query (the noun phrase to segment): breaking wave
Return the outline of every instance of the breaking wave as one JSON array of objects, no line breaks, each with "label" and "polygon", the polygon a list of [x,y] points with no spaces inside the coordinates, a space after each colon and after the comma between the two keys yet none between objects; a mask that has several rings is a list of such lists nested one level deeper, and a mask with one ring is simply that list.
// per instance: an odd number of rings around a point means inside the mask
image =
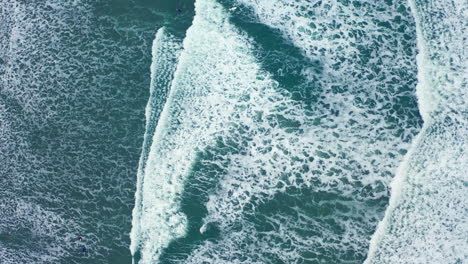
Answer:
[{"label": "breaking wave", "polygon": [[192,26],[188,29],[171,83],[170,91],[154,132],[146,162],[140,163],[139,182],[132,235],[132,251],[136,263],[355,263],[364,261],[372,234],[385,211],[389,197],[389,186],[396,170],[422,125],[416,101],[415,90],[417,73],[415,28],[409,7],[405,1],[337,1],[298,2],[276,1],[228,1],[198,0]]}]

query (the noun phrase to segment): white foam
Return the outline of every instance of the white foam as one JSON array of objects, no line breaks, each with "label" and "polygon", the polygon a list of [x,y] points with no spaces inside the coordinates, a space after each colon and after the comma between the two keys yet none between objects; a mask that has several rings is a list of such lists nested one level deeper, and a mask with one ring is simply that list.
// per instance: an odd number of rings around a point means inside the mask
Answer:
[{"label": "white foam", "polygon": [[467,181],[468,159],[466,152],[468,148],[468,130],[466,90],[466,46],[463,39],[466,34],[466,15],[467,5],[462,1],[429,3],[410,1],[413,13],[416,18],[419,50],[418,61],[419,72],[418,79],[418,98],[421,112],[425,120],[424,127],[401,166],[393,183],[391,200],[384,219],[379,225],[373,237],[366,263],[465,263],[468,259],[466,251],[468,232],[468,224],[466,220]]},{"label": "white foam", "polygon": [[[87,10],[89,6],[83,3],[78,7],[69,2],[58,2],[54,0],[32,3],[24,3],[14,0],[12,1],[1,1],[2,11],[5,21],[6,34],[1,36],[1,43],[5,45],[1,47],[3,53],[2,60],[4,60],[2,79],[4,83],[2,89],[4,93],[17,99],[24,112],[35,116],[36,125],[41,126],[57,115],[57,111],[48,100],[44,86],[51,85],[56,85],[58,89],[64,89],[60,85],[66,80],[79,76],[75,71],[58,67],[59,63],[71,59],[66,46],[72,35],[74,23],[69,20],[75,19],[76,23],[80,22],[80,28],[84,33],[89,25],[86,19],[89,14]],[[55,32],[60,27],[60,33]],[[48,43],[46,48],[45,43]]]},{"label": "white foam", "polygon": [[137,189],[135,195],[135,206],[132,215],[132,221],[131,242],[130,249],[133,256],[138,249],[140,242],[140,228],[141,208],[142,204],[141,197],[141,190],[144,183],[144,173],[154,132],[161,112],[165,102],[177,63],[178,55],[179,57],[181,47],[180,42],[169,33],[168,33],[164,27],[158,30],[153,42],[152,53],[150,95],[146,109],[146,129],[144,137],[143,147],[137,174]]},{"label": "white foam", "polygon": [[[79,233],[80,229],[78,224],[71,220],[65,220],[58,214],[43,208],[39,205],[20,199],[10,199],[3,196],[0,202],[0,215],[2,219],[0,230],[2,237],[2,245],[0,248],[0,261],[7,264],[31,262],[39,263],[56,262],[65,256],[69,256],[69,251],[75,246],[72,242],[74,241],[73,232]],[[26,233],[24,229],[28,229],[32,232]],[[25,238],[21,236],[26,236],[26,240],[20,240]],[[69,233],[72,229],[73,233]]]},{"label": "white foam", "polygon": [[373,238],[366,263],[462,263],[466,262],[466,239],[468,232],[468,228],[465,215],[467,208],[464,202],[467,198],[466,175],[468,160],[466,149],[468,145],[468,137],[465,123],[448,128],[443,124],[428,124],[422,132],[401,168],[392,186],[392,198],[384,220],[380,224]]},{"label": "white foam", "polygon": [[[53,183],[38,180],[50,173],[31,145],[31,134],[36,124],[39,128],[47,120],[56,114],[52,104],[44,94],[47,76],[53,75],[51,64],[58,63],[50,57],[52,46],[44,47],[44,38],[49,41],[58,35],[53,29],[68,26],[63,16],[53,17],[46,9],[51,5],[52,1],[37,3],[24,3],[24,1],[0,1],[0,138],[0,158],[1,162],[0,169],[0,237],[0,262],[5,264],[14,263],[54,263],[69,257],[74,246],[70,235],[83,233],[81,227],[72,219],[67,219],[62,213],[48,207],[50,201],[61,198],[51,197],[38,191],[45,185],[51,189],[55,187]],[[31,131],[22,129],[26,124],[31,126]],[[62,4],[62,9],[67,4]]]},{"label": "white foam", "polygon": [[145,173],[143,188],[141,225],[142,257],[140,263],[154,263],[163,249],[172,240],[183,235],[185,231],[186,221],[185,215],[178,212],[180,196],[183,189],[183,184],[198,150],[214,140],[216,134],[225,134],[226,125],[240,106],[238,100],[243,96],[271,85],[271,80],[260,80],[259,67],[248,53],[249,47],[234,31],[233,27],[227,22],[225,12],[212,1],[198,1],[196,7],[197,14],[184,42],[184,51],[181,56],[169,97],[162,114],[155,134]]},{"label": "white foam", "polygon": [[[403,88],[391,81],[399,78],[396,68],[412,72],[416,67],[410,56],[403,52],[403,44],[396,45],[384,39],[396,36],[390,40],[398,42],[402,36],[373,24],[366,27],[377,15],[362,7],[357,15],[337,4],[327,13],[330,8],[324,4],[319,9],[306,4],[303,10],[321,12],[321,30],[331,30],[323,35],[323,41],[307,37],[295,38],[295,20],[310,23],[310,18],[296,17],[296,10],[302,10],[300,4],[287,5],[281,1],[259,1],[250,4],[261,6],[274,3],[271,9],[255,9],[263,23],[277,27],[311,59],[319,59],[325,70],[319,81],[322,92],[317,92],[320,101],[309,110],[303,101],[292,99],[292,95],[261,68],[261,58],[256,58],[252,39],[229,23],[230,12],[213,0],[197,0],[196,5],[196,16],[184,42],[184,47],[168,100],[158,125],[145,172],[141,225],[142,257],[141,263],[156,263],[161,252],[172,241],[185,235],[186,217],[179,211],[184,185],[199,152],[204,151],[220,140],[228,149],[225,154],[212,153],[217,158],[198,161],[204,165],[215,165],[226,172],[210,195],[207,205],[208,213],[201,228],[202,232],[210,222],[219,225],[222,237],[217,241],[205,242],[190,253],[187,263],[266,263],[265,256],[273,256],[286,262],[308,259],[302,254],[330,252],[344,254],[350,250],[364,257],[370,235],[384,208],[364,206],[387,195],[387,186],[404,150],[417,129],[407,116],[392,110],[396,96],[411,96],[411,87]],[[316,219],[308,216],[306,208],[293,208],[294,214],[286,215],[276,212],[268,218],[277,227],[272,233],[260,233],[247,218],[251,208],[272,201],[275,195],[287,192],[287,188],[327,192],[344,197],[344,201],[330,202],[330,206],[341,205],[349,210],[332,216],[342,232],[334,230],[327,223],[330,216]],[[364,42],[372,52],[368,63],[355,64],[360,54],[355,45]],[[344,38],[359,24],[368,35],[349,39]],[[392,6],[385,10],[382,21],[396,14],[396,6]],[[375,105],[357,102],[368,98],[374,99]],[[340,30],[334,27],[331,17],[342,24]],[[344,34],[339,40],[332,40],[333,34]],[[376,48],[373,43],[381,38],[383,42]],[[333,92],[334,86],[342,87],[342,92]],[[411,80],[401,80],[402,84],[412,85]],[[213,176],[197,173],[197,177],[203,178]],[[291,246],[289,250],[283,248],[288,242]],[[306,234],[313,229],[316,235]],[[334,65],[344,59],[340,67]]]},{"label": "white foam", "polygon": [[418,47],[419,51],[418,60],[418,87],[417,91],[420,110],[425,119],[429,119],[432,116],[449,115],[452,110],[456,115],[466,112],[466,103],[468,100],[468,94],[466,93],[467,79],[466,50],[466,30],[467,6],[466,2],[460,1],[439,1],[431,5],[416,1],[410,0],[414,16],[417,22]]},{"label": "white foam", "polygon": [[[378,16],[376,4],[373,14],[368,7],[355,10],[358,14],[352,13],[340,4],[325,0],[318,7],[308,3],[278,1],[240,1],[253,9],[262,22],[278,29],[310,58],[320,60],[325,70],[320,80],[323,90],[320,104],[313,105],[313,113],[307,112],[301,104],[289,101],[287,92],[285,97],[265,93],[258,96],[252,95],[245,112],[239,113],[241,124],[247,128],[249,140],[241,153],[229,155],[222,160],[230,161],[222,180],[207,204],[208,214],[204,223],[217,223],[224,232],[221,241],[207,242],[194,251],[188,263],[199,263],[205,261],[209,263],[248,263],[258,261],[270,254],[285,262],[297,261],[304,252],[313,252],[319,255],[328,250],[336,255],[349,250],[365,255],[370,230],[376,225],[380,215],[379,208],[369,208],[356,202],[345,204],[352,212],[334,215],[334,221],[345,230],[343,234],[336,233],[319,218],[300,221],[295,215],[287,216],[276,213],[271,221],[278,221],[278,228],[270,234],[260,234],[245,219],[249,206],[258,206],[269,201],[275,194],[285,192],[287,187],[303,188],[317,191],[335,192],[345,197],[362,201],[371,201],[387,195],[387,188],[408,141],[418,131],[404,120],[398,120],[399,126],[406,128],[406,136],[398,136],[388,116],[399,119],[395,114],[388,115],[388,105],[397,104],[392,94],[409,96],[411,89],[398,93],[399,87],[388,80],[400,78],[390,69],[400,67],[413,72],[416,64],[402,51],[403,47],[384,41],[374,52],[381,52],[384,61],[378,61],[378,54],[370,54],[370,62],[360,64],[355,62],[359,53],[355,45],[360,43],[368,45],[387,33],[371,21]],[[279,121],[272,117],[278,114],[299,123],[302,131],[291,132],[279,125]],[[362,28],[368,37],[344,38],[357,26],[365,23],[369,25]],[[396,7],[389,7],[378,20],[386,21],[397,14]],[[355,103],[357,98],[370,98],[376,101],[376,106],[366,106]],[[245,137],[231,133],[227,138],[239,145],[245,144]],[[374,79],[368,79],[363,76],[372,73],[371,67],[381,68],[382,73],[374,73]],[[308,216],[304,208],[295,208],[297,215]],[[302,235],[299,229],[304,233],[314,229],[318,234],[314,236]],[[342,88],[343,92],[337,93],[332,91],[334,85]],[[283,248],[285,243],[291,243],[291,252]],[[240,247],[250,243],[249,252]],[[365,187],[372,190],[371,195],[363,191]],[[335,34],[343,36],[337,40],[332,39]],[[312,21],[316,24],[316,30],[309,26]],[[339,68],[333,65],[344,59]],[[394,41],[400,41],[401,36],[396,35]],[[255,118],[254,113],[261,114],[262,118]],[[243,226],[240,231],[232,226]],[[331,105],[332,110],[325,108],[324,105]],[[336,109],[340,115],[331,114]],[[282,237],[274,234],[281,231]],[[282,87],[275,87],[279,92]]]},{"label": "white foam", "polygon": [[[128,157],[137,149],[131,131],[139,131],[135,127],[129,128],[121,120],[140,123],[139,108],[135,105],[136,116],[123,111],[131,110],[130,102],[141,102],[135,94],[141,94],[139,86],[144,78],[138,78],[136,74],[145,75],[138,71],[147,53],[146,46],[142,42],[148,29],[146,20],[124,38],[120,26],[124,20],[106,16],[107,10],[97,10],[107,4],[80,0],[68,1],[57,0],[35,1],[0,0],[0,106],[0,123],[2,137],[0,151],[0,200],[0,233],[16,232],[12,239],[2,237],[0,242],[7,255],[0,254],[0,263],[46,263],[73,262],[80,244],[75,239],[77,235],[85,236],[86,246],[92,248],[84,258],[94,263],[109,258],[111,254],[127,254],[129,217],[122,215],[131,201],[133,187]],[[106,166],[110,169],[104,172],[104,167],[93,167],[93,164]]]}]

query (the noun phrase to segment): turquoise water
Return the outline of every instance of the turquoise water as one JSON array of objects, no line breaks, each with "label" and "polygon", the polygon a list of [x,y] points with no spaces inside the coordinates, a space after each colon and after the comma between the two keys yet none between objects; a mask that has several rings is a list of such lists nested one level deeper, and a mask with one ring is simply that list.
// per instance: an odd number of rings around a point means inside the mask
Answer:
[{"label": "turquoise water", "polygon": [[129,0],[107,1],[40,1],[0,0],[0,263],[275,263],[462,263],[466,262],[466,179],[468,137],[465,56],[466,3],[459,1],[349,1],[221,0],[171,1]]}]

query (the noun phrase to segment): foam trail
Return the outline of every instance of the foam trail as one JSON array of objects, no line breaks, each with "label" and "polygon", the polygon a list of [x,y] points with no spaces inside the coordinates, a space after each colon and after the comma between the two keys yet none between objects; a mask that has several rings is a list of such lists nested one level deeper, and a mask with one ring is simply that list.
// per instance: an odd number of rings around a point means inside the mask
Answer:
[{"label": "foam trail", "polygon": [[466,12],[468,7],[465,1],[409,1],[416,21],[419,53],[418,58],[418,82],[417,92],[420,110],[425,122],[422,132],[418,136],[401,166],[392,184],[392,196],[385,217],[378,227],[372,239],[366,263],[464,263],[468,261],[466,251],[468,228],[466,217],[468,193],[467,183],[468,157],[466,151],[468,147],[468,132],[466,65]]},{"label": "foam trail", "polygon": [[177,61],[180,54],[181,46],[181,41],[167,31],[166,27],[162,27],[157,32],[153,42],[152,53],[150,95],[146,109],[146,129],[144,137],[143,146],[137,174],[137,189],[135,195],[135,206],[133,212],[130,250],[133,256],[138,251],[140,244],[140,226],[142,202],[142,192],[145,176],[145,170],[151,146],[153,142],[153,137],[160,115],[165,103],[177,64]]}]

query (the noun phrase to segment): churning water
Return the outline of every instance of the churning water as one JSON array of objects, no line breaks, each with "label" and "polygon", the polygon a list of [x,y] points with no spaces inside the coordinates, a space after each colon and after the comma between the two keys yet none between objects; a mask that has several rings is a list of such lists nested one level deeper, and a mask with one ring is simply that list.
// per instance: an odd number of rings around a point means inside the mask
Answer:
[{"label": "churning water", "polygon": [[0,260],[4,263],[194,263],[231,264],[332,263],[468,263],[467,242],[468,101],[466,77],[466,36],[468,6],[464,0],[301,0],[92,1],[38,1],[0,0]]}]

